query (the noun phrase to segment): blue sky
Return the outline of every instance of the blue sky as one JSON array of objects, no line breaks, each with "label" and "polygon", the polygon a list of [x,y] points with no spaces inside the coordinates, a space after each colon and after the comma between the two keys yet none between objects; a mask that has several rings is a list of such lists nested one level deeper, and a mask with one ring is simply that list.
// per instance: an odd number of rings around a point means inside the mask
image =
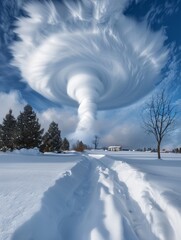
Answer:
[{"label": "blue sky", "polygon": [[[75,129],[81,130],[87,141],[91,142],[91,131],[99,135],[102,145],[120,144],[126,147],[133,148],[155,146],[154,138],[146,135],[141,127],[140,115],[144,103],[155,91],[159,91],[163,86],[167,88],[169,94],[172,98],[178,112],[175,130],[164,141],[163,146],[174,147],[180,146],[181,132],[180,116],[181,92],[180,55],[181,47],[181,0],[170,1],[158,0],[117,1],[119,0],[110,1],[112,5],[108,8],[109,0],[100,2],[108,3],[104,5],[93,3],[89,5],[88,0],[52,1],[53,5],[44,7],[46,1],[32,1],[27,10],[27,0],[3,0],[0,5],[0,98],[4,102],[0,112],[1,120],[11,107],[16,116],[26,103],[31,104],[37,112],[42,124],[46,129],[50,121],[54,120],[58,122],[64,136],[68,136],[75,131],[78,139],[82,136]],[[66,27],[66,49],[71,48],[66,53],[66,64],[64,58],[56,60],[52,52],[63,55],[60,47],[53,47],[48,45],[48,41],[52,37],[56,44],[61,40]],[[97,36],[84,39],[83,35],[87,34],[85,24],[90,32],[95,21],[98,27],[94,28],[98,32]],[[123,70],[120,74],[120,68],[112,71],[108,61],[115,67],[114,63],[120,59]],[[46,64],[46,71],[38,73],[41,79],[37,79],[37,67],[39,63]],[[99,31],[109,31],[110,36],[106,38],[109,45],[102,41]],[[80,79],[86,77],[85,85],[91,85],[85,91],[79,88],[80,84]],[[116,56],[115,44],[119,48],[121,41],[124,45],[123,58],[119,52]],[[101,55],[93,56],[93,51],[88,51],[95,46],[101,50]],[[49,16],[54,22],[49,23],[44,15],[47,9],[51,9]],[[47,54],[46,60],[41,56],[39,48],[46,46],[43,51]],[[66,81],[61,79],[68,76],[72,79],[69,85],[64,86]],[[148,58],[157,66],[154,71],[152,64],[144,65]],[[96,84],[97,77],[101,79],[100,83],[92,87],[90,76]],[[138,64],[134,59],[138,52],[142,57]],[[117,84],[119,77],[126,75],[124,79],[125,83]],[[77,109],[80,102],[84,102],[78,116]],[[124,70],[130,61],[132,65],[129,70]],[[90,94],[90,98],[84,100],[82,96]],[[110,47],[110,43],[116,35],[117,38]],[[73,41],[69,33],[74,34],[78,32],[78,36],[73,35]],[[84,125],[91,123],[88,129],[84,129]],[[40,23],[34,24],[40,15]],[[77,43],[76,50],[70,46]],[[138,69],[136,73],[130,74],[135,68]],[[130,45],[137,52],[130,51]],[[60,70],[66,65],[66,71]],[[48,80],[48,88],[44,85]],[[28,46],[27,41],[33,42]],[[76,67],[71,64],[77,62]],[[76,92],[78,88],[80,98]],[[52,78],[46,79],[50,74]],[[97,101],[90,102],[92,98]],[[33,45],[34,53],[30,45]],[[82,59],[86,59],[84,65]],[[42,31],[44,35],[41,39]],[[110,35],[111,31],[115,34]],[[48,53],[52,54],[51,58]],[[25,64],[30,61],[29,65]]]}]

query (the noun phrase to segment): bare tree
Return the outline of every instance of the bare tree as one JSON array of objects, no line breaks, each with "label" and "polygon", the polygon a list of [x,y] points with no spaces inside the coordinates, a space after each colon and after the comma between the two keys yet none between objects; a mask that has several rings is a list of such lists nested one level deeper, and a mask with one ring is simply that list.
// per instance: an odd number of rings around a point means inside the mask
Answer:
[{"label": "bare tree", "polygon": [[153,134],[156,139],[157,143],[158,160],[159,159],[161,158],[160,151],[161,143],[164,137],[167,133],[171,131],[173,124],[175,120],[176,113],[174,107],[171,103],[171,100],[167,95],[165,90],[163,90],[159,93],[158,93],[151,98],[149,102],[145,104],[145,109],[144,107],[142,118],[143,122],[143,126],[144,128],[148,134]]},{"label": "bare tree", "polygon": [[86,149],[87,149],[87,146],[81,141],[77,140],[77,141],[73,146],[73,148],[75,151],[82,152]]},{"label": "bare tree", "polygon": [[92,142],[94,146],[94,149],[98,149],[97,148],[99,144],[99,137],[96,135],[95,134],[93,141]]}]

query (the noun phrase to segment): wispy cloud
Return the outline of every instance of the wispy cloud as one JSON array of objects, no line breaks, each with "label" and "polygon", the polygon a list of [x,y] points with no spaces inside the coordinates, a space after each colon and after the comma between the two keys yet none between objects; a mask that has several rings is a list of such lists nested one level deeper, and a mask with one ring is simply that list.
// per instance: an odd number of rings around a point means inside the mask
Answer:
[{"label": "wispy cloud", "polygon": [[2,122],[4,117],[8,113],[9,109],[12,109],[14,115],[16,118],[19,114],[21,110],[22,112],[24,105],[25,107],[26,102],[23,100],[21,95],[20,92],[16,91],[13,91],[9,93],[0,92],[0,102],[3,103],[3,107],[1,104],[0,118],[0,122]]},{"label": "wispy cloud", "polygon": [[126,17],[123,13],[124,8],[128,2],[124,1],[99,1],[89,2],[85,0],[78,3],[71,1],[61,4],[50,2],[41,3],[37,1],[24,6],[29,16],[20,18],[17,24],[16,32],[21,39],[12,46],[14,58],[14,65],[20,69],[23,79],[36,91],[52,101],[62,104],[72,106],[78,106],[79,121],[76,133],[89,131],[94,127],[97,111],[99,109],[112,109],[118,107],[122,107],[133,103],[149,93],[155,86],[159,82],[160,72],[167,60],[168,49],[164,47],[165,36],[162,31],[153,32],[148,29],[145,22],[137,23],[133,20]]}]

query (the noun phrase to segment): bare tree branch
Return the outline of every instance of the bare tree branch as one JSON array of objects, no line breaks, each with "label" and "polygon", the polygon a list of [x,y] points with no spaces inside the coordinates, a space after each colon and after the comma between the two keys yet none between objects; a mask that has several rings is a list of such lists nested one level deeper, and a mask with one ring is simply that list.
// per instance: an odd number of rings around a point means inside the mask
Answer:
[{"label": "bare tree branch", "polygon": [[148,134],[153,134],[155,137],[157,142],[158,154],[158,158],[160,158],[160,146],[164,136],[171,131],[176,115],[175,108],[173,107],[171,103],[171,99],[166,95],[166,91],[163,89],[162,91],[151,98],[149,102],[145,104],[143,111],[142,117],[143,127]]}]

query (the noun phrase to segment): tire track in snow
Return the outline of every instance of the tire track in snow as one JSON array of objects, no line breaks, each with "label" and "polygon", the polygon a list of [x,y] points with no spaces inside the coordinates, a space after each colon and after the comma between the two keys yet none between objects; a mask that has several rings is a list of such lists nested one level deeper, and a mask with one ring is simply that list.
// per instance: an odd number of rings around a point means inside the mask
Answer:
[{"label": "tire track in snow", "polygon": [[[175,207],[169,199],[169,197],[176,199],[176,197],[169,196],[175,194],[172,192],[159,191],[159,188],[152,186],[150,182],[145,178],[144,173],[133,167],[129,164],[123,161],[115,162],[113,158],[109,156],[106,156],[103,161],[106,166],[110,166],[110,159],[112,162],[111,169],[115,169],[119,179],[124,182],[127,188],[132,199],[136,202],[145,218],[150,226],[151,230],[156,237],[160,240],[181,240],[181,234],[180,227],[181,221],[180,206]],[[148,237],[145,239],[149,239]]]},{"label": "tire track in snow", "polygon": [[[104,164],[104,160],[99,160],[100,181],[110,190],[109,195],[103,197],[103,201],[105,201],[106,211],[108,216],[106,217],[110,219],[108,230],[112,233],[120,231],[119,236],[115,237],[113,234],[111,239],[116,240],[122,239],[120,240],[125,240],[129,239],[130,240],[134,239],[143,240],[147,239],[148,240],[158,240],[158,238],[152,233],[151,228],[145,216],[142,212],[138,204],[129,194],[128,189],[124,182],[120,181],[116,172]],[[111,219],[115,219],[116,214],[120,215],[119,216],[114,223],[112,222]],[[107,198],[112,198],[112,201],[106,204]],[[117,228],[111,227],[117,225]],[[120,217],[121,221],[118,220]]]},{"label": "tire track in snow", "polygon": [[136,202],[133,208],[133,202],[130,198],[127,189],[124,184],[119,181],[115,172],[107,168],[99,161],[93,158],[89,158],[91,165],[91,167],[86,179],[74,193],[73,197],[75,201],[74,204],[73,211],[63,219],[59,226],[62,238],[68,240],[110,240],[143,240],[148,239],[155,240],[157,239],[151,231],[149,226],[145,220],[144,215],[140,217],[141,213],[136,204]]}]

